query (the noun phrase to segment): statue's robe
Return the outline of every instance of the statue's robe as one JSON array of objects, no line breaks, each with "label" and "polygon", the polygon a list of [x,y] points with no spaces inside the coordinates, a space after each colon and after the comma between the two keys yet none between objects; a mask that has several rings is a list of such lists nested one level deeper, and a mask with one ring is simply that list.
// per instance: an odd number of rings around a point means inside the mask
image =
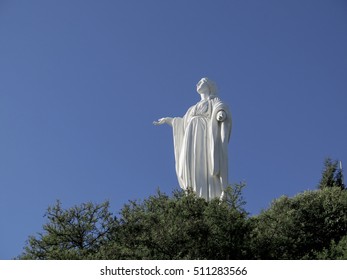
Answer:
[{"label": "statue's robe", "polygon": [[[174,140],[174,149],[176,165],[176,173],[180,187],[185,190],[189,188],[193,189],[199,197],[202,197],[209,201],[214,198],[222,198],[224,190],[228,183],[228,144],[230,137],[232,121],[229,109],[218,97],[213,97],[207,100],[203,100],[188,109],[183,118],[174,118],[172,123]],[[217,121],[217,113],[224,110],[226,117],[224,121]]]}]

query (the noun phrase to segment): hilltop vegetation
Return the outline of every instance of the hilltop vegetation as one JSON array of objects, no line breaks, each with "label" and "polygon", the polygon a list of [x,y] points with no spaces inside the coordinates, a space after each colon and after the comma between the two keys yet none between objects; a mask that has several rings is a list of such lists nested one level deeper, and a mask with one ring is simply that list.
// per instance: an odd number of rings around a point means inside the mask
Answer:
[{"label": "hilltop vegetation", "polygon": [[322,178],[316,190],[302,192],[293,197],[283,196],[272,202],[271,206],[256,216],[250,217],[244,208],[245,202],[242,197],[243,184],[237,184],[229,187],[226,191],[226,199],[222,202],[215,200],[208,202],[195,196],[193,192],[176,191],[170,196],[160,192],[141,201],[132,201],[125,205],[117,216],[109,211],[109,201],[100,204],[86,203],[64,210],[60,201],[46,211],[47,223],[43,225],[43,232],[29,238],[20,259],[347,259],[347,192],[343,182],[342,171],[338,169],[337,161],[326,160]]}]

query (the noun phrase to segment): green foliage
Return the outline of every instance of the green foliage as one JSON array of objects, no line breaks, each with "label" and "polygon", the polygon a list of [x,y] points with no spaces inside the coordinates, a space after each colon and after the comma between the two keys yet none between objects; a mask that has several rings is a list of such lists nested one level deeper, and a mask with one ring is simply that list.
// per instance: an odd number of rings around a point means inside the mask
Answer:
[{"label": "green foliage", "polygon": [[87,203],[64,210],[59,200],[53,207],[49,207],[46,214],[47,222],[43,227],[43,232],[35,236],[30,236],[23,253],[19,258],[24,259],[347,259],[347,192],[343,183],[342,171],[337,169],[337,161],[326,160],[320,184],[317,190],[300,193],[291,198],[283,196],[273,202],[270,207],[256,216],[250,217],[244,208],[245,202],[242,196],[243,183],[230,186],[225,190],[225,195],[222,201],[216,199],[209,202],[197,197],[193,191],[175,191],[171,197],[159,191],[154,195],[142,201],[131,201],[125,205],[116,216],[109,212],[109,202],[99,204]]},{"label": "green foliage", "polygon": [[347,260],[347,235],[346,235],[337,243],[333,240],[332,239],[331,244],[328,249],[324,248],[325,249],[320,252],[316,253],[315,256],[317,259],[328,260]]},{"label": "green foliage", "polygon": [[314,259],[317,252],[321,251],[325,248],[330,246],[331,241],[338,242],[347,233],[347,192],[338,187],[332,187],[316,191],[308,191],[299,194],[292,198],[284,196],[279,199],[274,201],[269,209],[263,212],[258,216],[253,218],[255,225],[252,236],[252,248],[256,259]]},{"label": "green foliage", "polygon": [[119,221],[120,227],[114,232],[113,247],[116,251],[106,257],[112,259],[116,255],[123,259],[216,259],[245,258],[244,248],[250,231],[245,212],[232,207],[228,203],[215,200],[209,203],[195,195],[192,191],[185,192],[179,191],[171,198],[159,192],[140,203],[136,202],[131,202],[123,207]]},{"label": "green foliage", "polygon": [[237,210],[241,212],[246,213],[244,209],[244,207],[246,203],[243,197],[242,193],[243,189],[246,185],[243,181],[242,183],[227,186],[227,187],[224,192],[224,200],[229,206],[229,207]]},{"label": "green foliage", "polygon": [[59,201],[54,207],[48,208],[47,213],[48,223],[43,226],[44,232],[37,237],[30,237],[24,253],[19,258],[24,259],[238,259],[247,258],[247,245],[251,228],[247,218],[247,214],[242,207],[244,203],[240,195],[241,190],[244,185],[237,185],[226,190],[226,197],[224,201],[215,200],[208,202],[198,197],[191,191],[176,191],[172,198],[160,192],[146,199],[142,202],[131,201],[122,208],[118,217],[112,218],[112,214],[108,210],[108,203],[98,205],[88,204],[63,210]]},{"label": "green foliage", "polygon": [[38,237],[30,236],[25,251],[20,257],[22,259],[52,259],[56,260],[63,259],[93,259],[96,253],[107,240],[107,235],[115,225],[115,221],[108,210],[109,204],[107,201],[97,206],[92,203],[84,203],[80,206],[76,206],[66,210],[63,209],[59,200],[53,207],[48,207],[46,215],[48,221],[43,227],[44,233],[40,233]]},{"label": "green foliage", "polygon": [[324,169],[322,173],[322,177],[320,182],[318,186],[319,189],[322,189],[332,187],[338,187],[345,190],[346,186],[344,185],[342,169],[339,168],[339,163],[337,160],[333,161],[329,158],[327,158],[324,163]]}]

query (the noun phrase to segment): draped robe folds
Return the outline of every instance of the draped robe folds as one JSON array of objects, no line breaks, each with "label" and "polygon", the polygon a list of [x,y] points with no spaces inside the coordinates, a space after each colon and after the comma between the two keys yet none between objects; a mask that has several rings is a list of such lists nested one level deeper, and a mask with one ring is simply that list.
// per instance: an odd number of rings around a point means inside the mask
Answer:
[{"label": "draped robe folds", "polygon": [[[207,100],[203,100],[188,109],[183,118],[177,117],[173,119],[174,150],[176,163],[175,167],[178,180],[180,187],[185,190],[190,187],[198,196],[204,198],[208,201],[214,198],[222,198],[224,190],[228,183],[228,151],[227,146],[230,138],[231,126],[231,115],[229,109],[219,98],[215,97]],[[224,110],[226,117],[224,121],[217,121],[217,113]]]}]

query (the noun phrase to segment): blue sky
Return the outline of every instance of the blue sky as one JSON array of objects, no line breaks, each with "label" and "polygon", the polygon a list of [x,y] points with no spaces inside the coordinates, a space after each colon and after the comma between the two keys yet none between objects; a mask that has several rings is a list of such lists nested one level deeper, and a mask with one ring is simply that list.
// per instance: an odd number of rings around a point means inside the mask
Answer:
[{"label": "blue sky", "polygon": [[206,76],[216,81],[222,100],[229,104],[233,117],[233,128],[229,148],[229,182],[234,183],[245,181],[247,185],[244,195],[247,202],[246,209],[253,215],[268,207],[273,199],[315,188],[319,180],[325,157],[339,159],[347,165],[347,130],[347,2],[342,0],[240,1],[227,0],[195,1],[132,0],[70,1],[33,0],[29,1],[0,1],[0,224],[0,259],[11,259],[21,253],[28,236],[41,231],[46,209],[58,199],[67,207],[90,201],[100,203],[108,199],[115,214],[129,200],[142,199],[154,194],[158,187],[169,195],[178,185],[175,173],[171,131],[169,127],[152,125],[153,120],[166,116],[182,116],[189,107],[199,100],[194,86],[200,78]]}]

